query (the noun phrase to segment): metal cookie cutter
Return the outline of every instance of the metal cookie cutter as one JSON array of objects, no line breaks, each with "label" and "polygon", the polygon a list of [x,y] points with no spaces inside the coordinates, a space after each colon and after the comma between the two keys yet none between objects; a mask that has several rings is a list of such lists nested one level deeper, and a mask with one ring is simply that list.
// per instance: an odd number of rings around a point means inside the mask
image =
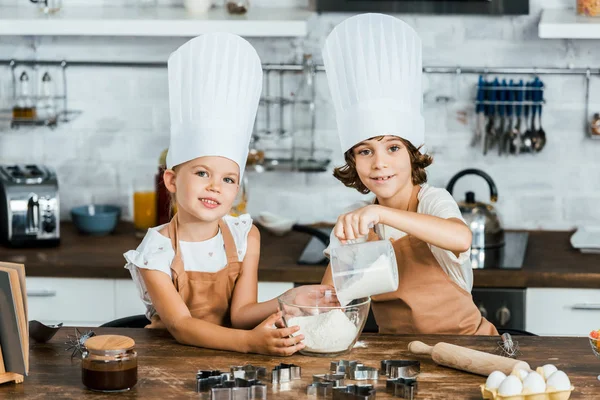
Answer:
[{"label": "metal cookie cutter", "polygon": [[332,400],[372,400],[376,398],[376,391],[373,385],[350,385],[342,387],[333,388],[333,393]]},{"label": "metal cookie cutter", "polygon": [[406,399],[413,400],[415,395],[416,395],[418,386],[416,377],[411,378],[406,378],[388,379],[386,383],[386,391],[394,396]]},{"label": "metal cookie cutter", "polygon": [[211,400],[267,400],[267,390],[266,385],[257,380],[248,380],[240,378],[236,378],[235,380],[228,380],[219,385],[214,386],[211,390],[212,397]]},{"label": "metal cookie cutter", "polygon": [[273,369],[272,374],[272,384],[277,384],[290,382],[292,380],[297,380],[301,379],[301,367],[293,364],[287,364],[281,363]]},{"label": "metal cookie cutter", "polygon": [[331,383],[335,387],[341,386],[345,386],[344,380],[345,378],[345,374],[315,374],[317,375],[313,375],[313,382],[316,383]]},{"label": "metal cookie cutter", "polygon": [[197,392],[201,393],[205,393],[209,392],[213,387],[221,384],[226,381],[230,380],[230,375],[227,373],[223,373],[218,370],[199,370],[196,375],[197,385]]},{"label": "metal cookie cutter", "polygon": [[418,376],[420,372],[420,362],[413,360],[382,360],[381,363],[380,375],[386,376],[390,379],[403,378],[412,378]]},{"label": "metal cookie cutter", "polygon": [[333,383],[329,381],[325,382],[314,382],[307,386],[306,392],[308,396],[320,398],[330,398],[332,394],[332,391],[334,387]]},{"label": "metal cookie cutter", "polygon": [[248,364],[249,365],[237,366],[231,366],[230,371],[233,378],[239,378],[249,380],[261,379],[266,377],[266,368],[262,367],[258,367]]},{"label": "metal cookie cutter", "polygon": [[378,372],[377,368],[373,367],[366,366],[358,361],[351,361],[341,360],[338,362],[331,362],[330,366],[330,370],[335,373],[344,373],[347,379],[356,380],[374,380],[378,379],[379,372]]},{"label": "metal cookie cutter", "polygon": [[332,361],[330,364],[330,371],[335,374],[346,374],[347,370],[350,368],[351,364],[357,365],[356,364],[360,363],[357,361],[339,360],[341,361]]}]

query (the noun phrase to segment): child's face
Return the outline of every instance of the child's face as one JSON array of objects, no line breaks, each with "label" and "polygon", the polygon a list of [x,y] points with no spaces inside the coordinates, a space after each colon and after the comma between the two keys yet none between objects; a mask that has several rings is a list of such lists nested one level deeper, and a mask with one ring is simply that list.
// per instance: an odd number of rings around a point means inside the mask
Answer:
[{"label": "child's face", "polygon": [[385,136],[382,138],[376,138],[367,140],[362,142],[357,146],[353,150],[357,172],[363,184],[380,199],[386,199],[391,198],[397,194],[405,185],[412,184],[412,176],[410,156],[405,146],[398,136]]},{"label": "child's face", "polygon": [[170,185],[165,175],[165,182],[169,190],[176,193],[178,212],[182,211],[203,221],[213,221],[218,220],[227,214],[231,209],[239,188],[239,166],[233,161],[224,157],[206,156],[189,161],[177,167],[177,171],[171,180],[175,185]]}]

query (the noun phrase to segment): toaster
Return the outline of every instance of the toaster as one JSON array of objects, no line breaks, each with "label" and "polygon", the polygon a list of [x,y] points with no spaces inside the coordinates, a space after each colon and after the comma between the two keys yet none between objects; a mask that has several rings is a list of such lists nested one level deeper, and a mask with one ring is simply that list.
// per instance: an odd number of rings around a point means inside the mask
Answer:
[{"label": "toaster", "polygon": [[51,168],[39,165],[0,165],[0,242],[8,246],[17,247],[54,246],[60,244],[60,218],[58,184],[56,174]]}]

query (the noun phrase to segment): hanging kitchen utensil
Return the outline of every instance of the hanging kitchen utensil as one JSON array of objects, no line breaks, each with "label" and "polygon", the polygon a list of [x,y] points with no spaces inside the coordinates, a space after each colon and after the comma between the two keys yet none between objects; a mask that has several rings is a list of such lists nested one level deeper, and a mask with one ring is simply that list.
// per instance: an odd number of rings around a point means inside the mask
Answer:
[{"label": "hanging kitchen utensil", "polygon": [[519,155],[522,145],[522,132],[523,128],[522,121],[522,114],[524,95],[523,87],[523,82],[521,79],[515,87],[515,97],[516,103],[515,107],[516,121],[516,126],[514,131],[514,135],[510,143],[510,148],[509,150],[511,154]]},{"label": "hanging kitchen utensil", "polygon": [[[504,231],[497,213],[494,207],[490,204],[475,201],[475,193],[470,191],[465,194],[465,201],[458,203],[460,211],[466,223],[470,228],[472,232],[471,261],[471,265],[473,269],[479,269],[497,267],[501,266],[503,261],[505,240],[504,237]],[[486,173],[477,169],[466,169],[461,171],[451,178],[447,186],[447,191],[452,195],[454,186],[457,180],[466,175],[477,175],[485,179],[489,186],[490,190],[490,203],[496,203],[498,196],[497,187],[490,176]]]},{"label": "hanging kitchen utensil", "polygon": [[499,127],[496,133],[496,142],[498,146],[498,154],[501,155],[502,153],[502,139],[506,131],[507,121],[505,114],[506,107],[504,103],[505,103],[506,99],[506,81],[504,80],[502,84],[498,88],[498,94],[497,98],[498,102],[497,105],[500,122]]},{"label": "hanging kitchen utensil", "polygon": [[508,155],[510,150],[509,145],[514,133],[513,117],[514,111],[514,85],[512,79],[507,86],[506,80],[503,80],[503,87],[507,88],[505,89],[506,103],[506,111],[507,125],[506,130],[503,134],[502,141],[501,140],[502,153]]},{"label": "hanging kitchen utensil", "polygon": [[488,103],[487,106],[487,110],[489,117],[486,128],[485,132],[484,141],[484,147],[483,154],[486,155],[489,149],[493,147],[495,139],[496,133],[496,108],[495,104],[497,97],[497,90],[499,83],[497,78],[492,82],[487,84],[486,96],[485,96]]},{"label": "hanging kitchen utensil", "polygon": [[535,151],[540,152],[544,147],[546,143],[546,134],[542,127],[542,111],[544,100],[543,91],[544,85],[542,81],[537,78],[535,83],[534,83],[538,90],[535,91],[536,95],[536,99],[538,111],[538,128],[536,132]]},{"label": "hanging kitchen utensil", "polygon": [[485,126],[484,99],[485,82],[482,75],[479,78],[477,93],[476,110],[476,118],[474,135],[471,142],[471,147],[474,147],[480,144]]},{"label": "hanging kitchen utensil", "polygon": [[525,88],[525,98],[524,121],[527,128],[522,137],[522,145],[521,150],[524,152],[529,153],[533,151],[533,143],[532,139],[533,135],[533,117],[530,122],[529,118],[531,109],[533,115],[534,106],[533,103],[533,94],[531,84],[530,82],[527,82]]}]

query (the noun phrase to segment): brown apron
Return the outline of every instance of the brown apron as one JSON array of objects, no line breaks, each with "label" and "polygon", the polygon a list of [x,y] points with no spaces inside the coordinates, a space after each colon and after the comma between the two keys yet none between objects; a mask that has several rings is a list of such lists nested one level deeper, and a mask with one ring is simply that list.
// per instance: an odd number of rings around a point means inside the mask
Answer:
[{"label": "brown apron", "polygon": [[[432,253],[427,243],[409,234],[397,240],[392,241],[397,260],[399,276],[399,286],[396,291],[372,297],[372,308],[380,333],[411,334],[419,333],[424,334],[492,335],[498,335],[496,328],[483,317],[474,303],[471,295],[452,280],[439,264]],[[411,195],[408,211],[417,212],[418,196],[420,186],[416,185]],[[367,240],[381,240],[372,228]]]},{"label": "brown apron", "polygon": [[[230,302],[236,282],[241,272],[242,262],[239,261],[238,252],[232,235],[226,222],[219,220],[219,228],[224,240],[224,247],[227,257],[227,265],[222,269],[213,273],[209,272],[185,271],[180,251],[177,233],[177,213],[169,223],[168,232],[175,255],[171,264],[171,271],[173,284],[190,311],[192,317],[222,326],[230,326]],[[165,325],[160,319],[159,315],[155,314],[151,319],[151,324],[145,327],[150,328],[166,329]]]}]

